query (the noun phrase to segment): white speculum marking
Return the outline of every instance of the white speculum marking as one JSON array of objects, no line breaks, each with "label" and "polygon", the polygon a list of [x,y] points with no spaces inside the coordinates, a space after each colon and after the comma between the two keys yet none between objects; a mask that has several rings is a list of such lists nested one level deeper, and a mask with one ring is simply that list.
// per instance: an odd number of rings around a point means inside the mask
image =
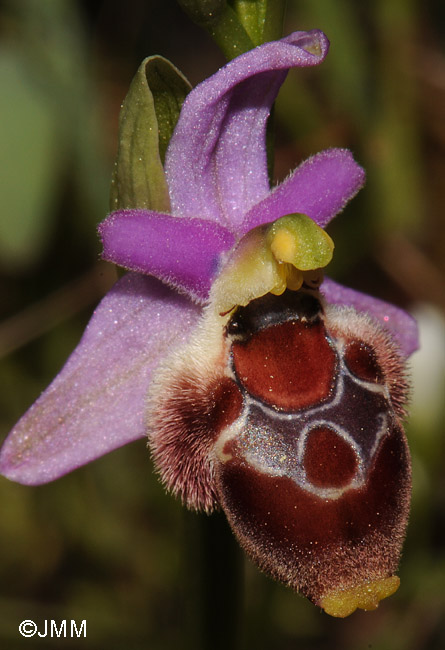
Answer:
[{"label": "white speculum marking", "polygon": [[[338,499],[345,492],[351,489],[357,489],[363,486],[366,481],[366,474],[360,446],[357,443],[347,432],[332,421],[324,420],[319,420],[312,423],[304,428],[298,442],[298,459],[300,463],[301,471],[301,480],[297,481],[299,486],[323,499]],[[303,463],[307,439],[311,431],[320,427],[326,427],[333,431],[348,444],[352,447],[357,457],[358,463],[358,468],[356,473],[349,484],[341,487],[321,487],[312,484],[307,478]],[[380,425],[375,436],[375,440],[370,457],[372,458],[377,450],[381,440],[388,430],[388,423],[387,416],[383,413],[379,413],[376,419],[380,421]]]},{"label": "white speculum marking", "polygon": [[[269,476],[290,476],[300,488],[322,499],[333,500],[340,498],[346,491],[360,488],[365,484],[368,470],[384,436],[390,431],[391,411],[388,387],[384,384],[378,384],[361,379],[351,373],[342,358],[343,345],[336,341],[332,342],[337,351],[339,365],[335,390],[331,398],[317,406],[294,413],[276,411],[244,391],[244,408],[239,418],[221,432],[214,446],[214,451],[219,461],[225,463],[233,458],[232,454],[223,451],[227,441],[238,439],[236,455],[242,457],[254,470]],[[305,473],[304,460],[307,442],[311,432],[321,428],[326,428],[338,435],[353,451],[357,459],[357,470],[347,485],[339,487],[324,487],[312,484]],[[329,417],[329,411],[340,404],[344,396],[346,379],[358,388],[382,397],[385,408],[375,413],[374,422],[369,434],[373,439],[373,443],[367,450],[341,425]],[[263,413],[270,422],[278,424],[272,432],[263,426],[257,426],[251,416],[253,410]],[[279,429],[286,430],[294,425],[296,430],[299,422],[303,426],[295,431],[297,439],[293,445],[280,434]],[[366,427],[357,427],[362,431]]]}]

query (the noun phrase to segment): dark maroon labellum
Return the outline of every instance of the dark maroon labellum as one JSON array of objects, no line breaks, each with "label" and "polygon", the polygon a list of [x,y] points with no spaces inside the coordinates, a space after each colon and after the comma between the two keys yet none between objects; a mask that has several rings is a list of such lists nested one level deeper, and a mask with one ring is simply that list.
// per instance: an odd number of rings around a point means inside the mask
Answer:
[{"label": "dark maroon labellum", "polygon": [[[405,437],[391,399],[390,384],[398,383],[401,391],[405,385],[401,363],[395,364],[390,344],[381,336],[373,343],[373,328],[359,315],[349,310],[343,315],[348,321],[342,331],[341,315],[335,314],[333,332],[329,329],[330,312],[325,313],[317,296],[309,293],[288,291],[281,297],[269,295],[237,310],[225,333],[231,340],[231,366],[244,397],[243,425],[235,436],[227,435],[217,477],[221,503],[244,548],[263,569],[302,592],[318,604],[326,594],[349,589],[393,575],[396,570],[408,515],[410,491],[410,459]],[[354,338],[353,331],[358,331],[363,338]]]},{"label": "dark maroon labellum", "polygon": [[[180,363],[164,372],[155,396],[150,440],[153,455],[164,482],[192,508],[208,510],[221,505],[243,548],[262,569],[299,591],[334,615],[345,616],[358,606],[368,610],[397,588],[395,573],[407,522],[410,496],[410,458],[401,422],[406,394],[403,363],[388,334],[365,315],[350,309],[325,306],[317,290],[286,291],[281,296],[267,295],[237,309],[220,335],[211,320],[186,350]],[[220,349],[213,351],[219,336]]]}]

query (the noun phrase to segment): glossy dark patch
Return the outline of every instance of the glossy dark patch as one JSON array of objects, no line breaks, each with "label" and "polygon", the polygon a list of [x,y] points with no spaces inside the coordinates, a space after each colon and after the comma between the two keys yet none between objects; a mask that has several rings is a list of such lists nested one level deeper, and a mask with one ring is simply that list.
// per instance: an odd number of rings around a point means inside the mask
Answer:
[{"label": "glossy dark patch", "polygon": [[335,379],[337,359],[326,337],[322,321],[311,323],[294,320],[271,326],[252,335],[245,341],[232,343],[233,365],[237,379],[250,394],[265,403],[280,410],[295,411],[325,401],[330,395]]},{"label": "glossy dark patch", "polygon": [[307,478],[313,486],[328,488],[332,487],[339,488],[348,485],[355,476],[358,465],[358,460],[353,448],[334,431],[325,426],[315,428],[309,433],[306,443],[303,463]]},{"label": "glossy dark patch", "polygon": [[286,290],[283,294],[278,296],[269,294],[250,302],[247,306],[238,308],[227,325],[226,334],[245,340],[260,330],[270,326],[280,324],[288,320],[300,320],[313,322],[320,319],[322,309],[319,299],[312,293],[290,291]]},{"label": "glossy dark patch", "polygon": [[384,379],[383,372],[378,363],[375,351],[371,346],[359,340],[354,340],[347,345],[344,355],[345,362],[350,371],[358,378],[367,381],[377,383],[383,383]]},{"label": "glossy dark patch", "polygon": [[[306,446],[312,431],[329,429],[351,442],[351,452],[345,451],[346,455],[356,453],[359,465],[355,482],[363,483],[372,467],[379,440],[388,433],[393,421],[388,401],[381,391],[371,391],[365,386],[360,384],[353,378],[340,372],[336,388],[329,402],[283,416],[274,409],[265,408],[257,402],[251,402],[244,418],[243,425],[236,439],[239,456],[268,475],[285,475],[309,490],[323,495],[315,485],[309,486],[310,480],[304,467],[304,456]],[[313,468],[319,452],[325,469],[333,477],[337,469],[341,478],[332,480],[342,482],[356,464],[348,464],[346,470],[341,467],[339,459],[325,452],[322,446],[319,451],[316,442],[323,443],[323,438],[312,440],[313,454]],[[327,467],[332,463],[332,468]]]},{"label": "glossy dark patch", "polygon": [[176,425],[187,432],[187,436],[183,438],[184,452],[186,452],[194,437],[203,431],[207,437],[214,441],[222,429],[227,426],[239,416],[242,408],[242,396],[236,384],[229,378],[223,377],[213,382],[203,391],[201,386],[197,385],[193,379],[184,377],[176,391],[172,391],[170,398],[174,403]]},{"label": "glossy dark patch", "polygon": [[389,436],[383,440],[367,481],[361,488],[347,491],[338,499],[321,499],[299,487],[294,481],[286,477],[265,475],[235,458],[220,468],[218,493],[222,496],[222,504],[230,521],[244,548],[262,568],[301,591],[314,600],[319,599],[326,591],[356,584],[379,575],[390,575],[396,570],[408,514],[410,490],[410,462],[405,440],[401,430],[394,428]]},{"label": "glossy dark patch", "polygon": [[216,506],[217,498],[215,494],[213,471],[209,458],[212,447],[222,429],[232,423],[240,414],[243,404],[243,397],[236,383],[227,377],[215,379],[207,384],[201,384],[194,376],[182,376],[159,397],[156,411],[152,414],[150,441],[153,456],[164,483],[190,507],[210,511]]}]

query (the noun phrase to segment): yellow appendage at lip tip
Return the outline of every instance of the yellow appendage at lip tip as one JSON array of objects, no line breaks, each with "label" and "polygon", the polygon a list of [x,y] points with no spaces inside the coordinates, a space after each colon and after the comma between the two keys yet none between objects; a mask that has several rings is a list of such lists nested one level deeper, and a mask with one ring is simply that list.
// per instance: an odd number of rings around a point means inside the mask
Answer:
[{"label": "yellow appendage at lip tip", "polygon": [[321,599],[319,604],[324,610],[329,615],[342,618],[346,617],[353,613],[358,608],[366,611],[375,610],[378,606],[379,602],[385,598],[390,596],[396,592],[400,584],[400,579],[396,576],[388,577],[364,583],[354,588],[344,590],[340,590],[329,593]]}]

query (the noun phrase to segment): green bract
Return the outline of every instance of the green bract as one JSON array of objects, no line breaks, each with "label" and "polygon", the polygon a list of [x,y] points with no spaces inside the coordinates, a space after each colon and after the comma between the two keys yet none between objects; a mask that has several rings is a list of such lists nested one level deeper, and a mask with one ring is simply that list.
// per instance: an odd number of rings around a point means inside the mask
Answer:
[{"label": "green bract", "polygon": [[122,107],[119,122],[119,146],[111,186],[110,201],[112,210],[122,209],[145,208],[165,212],[169,212],[170,204],[167,185],[163,168],[163,160],[168,143],[178,118],[182,104],[191,87],[183,75],[167,60],[159,56],[153,56],[144,60],[136,73]]}]

